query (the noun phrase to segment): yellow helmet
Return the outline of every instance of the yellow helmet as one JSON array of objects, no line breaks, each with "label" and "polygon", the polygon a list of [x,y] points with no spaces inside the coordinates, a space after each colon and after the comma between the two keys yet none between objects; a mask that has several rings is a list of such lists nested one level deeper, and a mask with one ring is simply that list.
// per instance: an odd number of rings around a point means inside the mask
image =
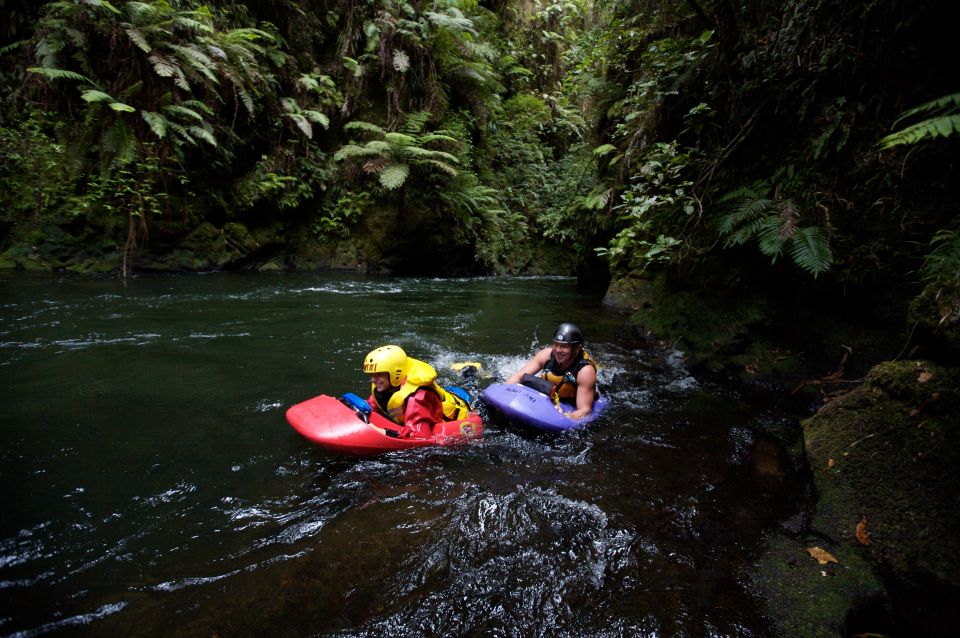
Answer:
[{"label": "yellow helmet", "polygon": [[387,345],[375,349],[366,355],[363,361],[363,371],[367,374],[382,372],[389,373],[391,386],[399,386],[408,369],[408,359],[406,353],[399,346]]}]

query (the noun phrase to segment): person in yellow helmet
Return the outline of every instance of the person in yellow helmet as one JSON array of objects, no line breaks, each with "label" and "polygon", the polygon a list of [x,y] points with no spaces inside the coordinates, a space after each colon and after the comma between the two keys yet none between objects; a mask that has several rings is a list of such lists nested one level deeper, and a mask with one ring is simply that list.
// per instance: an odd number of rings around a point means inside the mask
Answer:
[{"label": "person in yellow helmet", "polygon": [[576,408],[565,415],[575,419],[583,418],[591,413],[596,395],[596,363],[583,347],[582,330],[574,323],[561,323],[557,328],[551,345],[542,349],[517,372],[508,379],[506,383],[521,383],[525,375],[534,375],[546,380],[552,385],[552,391],[562,399],[575,399]]},{"label": "person in yellow helmet", "polygon": [[446,390],[436,383],[437,372],[428,363],[407,356],[403,349],[395,345],[387,345],[374,349],[363,358],[363,371],[371,377],[371,394],[368,400],[371,408],[401,426],[398,437],[428,437],[432,435],[433,426],[440,422],[466,419],[471,408],[460,396]]}]

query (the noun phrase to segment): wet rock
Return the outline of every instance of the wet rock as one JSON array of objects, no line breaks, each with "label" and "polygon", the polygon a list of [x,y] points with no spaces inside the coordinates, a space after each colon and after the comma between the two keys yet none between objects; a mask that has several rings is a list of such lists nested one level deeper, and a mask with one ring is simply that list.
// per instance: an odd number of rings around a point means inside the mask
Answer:
[{"label": "wet rock", "polygon": [[[858,631],[914,635],[952,636],[953,628],[942,621],[960,604],[960,546],[954,534],[960,521],[960,474],[960,424],[956,416],[960,402],[960,371],[924,361],[885,362],[872,369],[861,386],[823,406],[817,414],[803,423],[807,456],[817,494],[816,508],[799,541],[778,534],[769,538],[753,582],[783,636],[833,636]],[[811,544],[821,547],[836,557],[839,563],[818,564],[803,553]],[[924,601],[926,612],[916,613],[917,601]]]}]

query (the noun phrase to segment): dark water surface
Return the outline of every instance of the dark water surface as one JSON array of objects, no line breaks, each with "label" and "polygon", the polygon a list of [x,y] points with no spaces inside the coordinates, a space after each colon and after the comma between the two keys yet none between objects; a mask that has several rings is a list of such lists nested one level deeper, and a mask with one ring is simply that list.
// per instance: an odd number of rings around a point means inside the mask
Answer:
[{"label": "dark water surface", "polygon": [[[572,279],[395,279],[331,274],[162,276],[130,280],[0,274],[0,380],[4,394],[0,423],[0,631],[3,635],[400,636],[767,636],[771,631],[745,581],[761,535],[793,512],[798,487],[776,462],[776,449],[755,430],[790,418],[769,398],[713,386],[689,376],[678,354],[649,349],[634,340],[622,317],[603,308],[598,297],[578,292]],[[437,368],[444,382],[458,381],[452,362],[479,361],[485,373],[465,386],[475,392],[508,375],[549,338],[560,319],[581,323],[614,406],[592,428],[563,435],[537,436],[493,418],[483,440],[464,447],[420,449],[360,460],[331,455],[299,437],[283,418],[286,407],[317,394],[368,393],[359,360],[371,348],[393,342]]]}]

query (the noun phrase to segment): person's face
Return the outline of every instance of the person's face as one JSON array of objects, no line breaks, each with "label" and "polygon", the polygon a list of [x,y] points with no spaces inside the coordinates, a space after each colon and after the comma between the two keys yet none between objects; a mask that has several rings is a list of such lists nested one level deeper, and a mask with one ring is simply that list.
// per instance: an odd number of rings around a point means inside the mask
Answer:
[{"label": "person's face", "polygon": [[370,374],[371,381],[376,390],[380,392],[388,390],[391,386],[389,373],[385,372],[376,372]]},{"label": "person's face", "polygon": [[557,361],[563,368],[572,361],[578,346],[574,344],[554,342],[552,344],[552,350]]}]

